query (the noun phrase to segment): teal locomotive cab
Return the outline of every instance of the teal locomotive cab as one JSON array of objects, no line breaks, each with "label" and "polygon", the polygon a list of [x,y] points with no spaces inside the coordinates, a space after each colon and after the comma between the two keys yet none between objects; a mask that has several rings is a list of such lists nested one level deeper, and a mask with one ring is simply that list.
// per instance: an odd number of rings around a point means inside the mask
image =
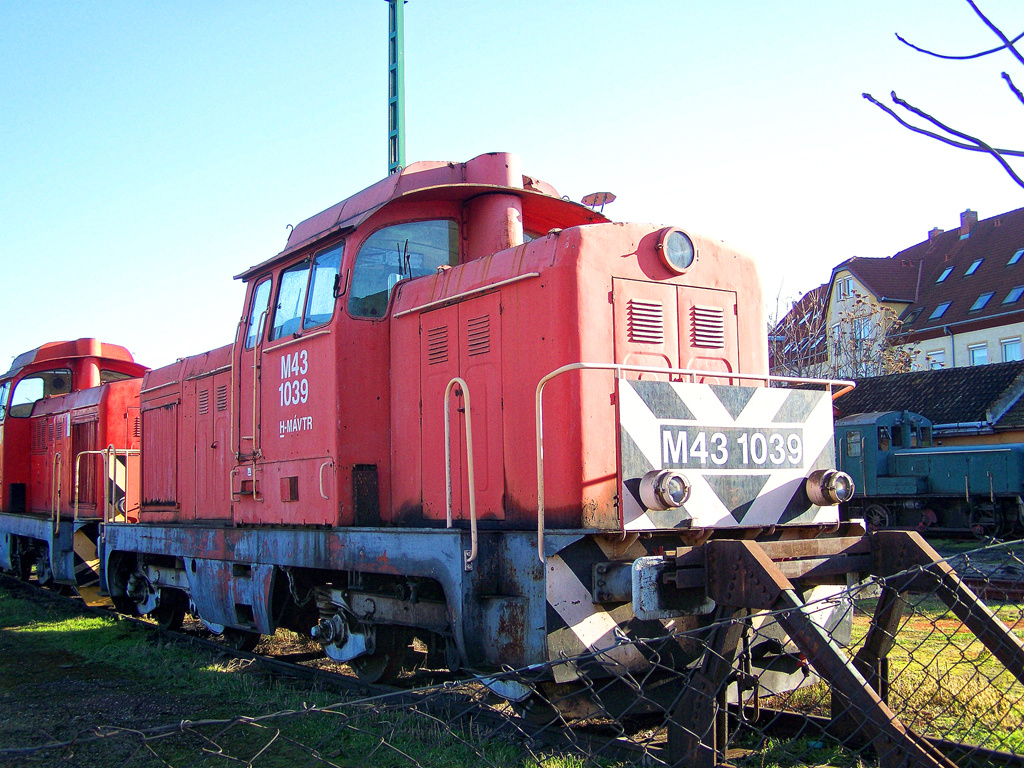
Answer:
[{"label": "teal locomotive cab", "polygon": [[852,477],[856,485],[855,498],[870,498],[880,495],[913,495],[927,490],[927,460],[920,462],[922,467],[914,467],[912,471],[893,471],[892,462],[903,450],[932,447],[932,423],[925,417],[905,411],[858,414],[837,420],[835,427],[837,456],[840,468]]}]

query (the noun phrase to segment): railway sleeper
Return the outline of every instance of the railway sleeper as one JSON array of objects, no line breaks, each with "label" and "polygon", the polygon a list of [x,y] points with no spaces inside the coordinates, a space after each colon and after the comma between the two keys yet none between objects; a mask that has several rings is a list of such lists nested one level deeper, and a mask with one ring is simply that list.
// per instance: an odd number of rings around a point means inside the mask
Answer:
[{"label": "railway sleeper", "polygon": [[[676,562],[684,567],[662,574],[663,581],[690,590],[702,585],[705,596],[715,603],[716,624],[700,664],[676,700],[668,736],[670,764],[709,768],[724,763],[728,732],[728,685],[735,677],[747,620],[753,611],[770,610],[811,667],[833,690],[833,714],[828,732],[852,745],[871,747],[883,766],[912,766],[952,768],[954,763],[931,743],[904,725],[886,703],[886,656],[893,647],[905,604],[902,595],[913,590],[935,593],[1020,682],[1024,683],[1024,645],[963,582],[950,566],[916,532],[884,531],[862,537],[815,542],[756,542],[741,540],[712,540],[702,549],[677,552]],[[852,663],[835,639],[815,621],[799,590],[801,586],[837,579],[846,569],[885,578],[870,631]]]}]

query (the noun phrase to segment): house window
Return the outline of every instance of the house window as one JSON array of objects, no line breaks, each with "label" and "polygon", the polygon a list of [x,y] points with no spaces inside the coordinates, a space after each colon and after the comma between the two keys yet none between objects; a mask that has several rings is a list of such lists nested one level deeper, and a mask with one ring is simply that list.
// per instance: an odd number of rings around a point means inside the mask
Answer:
[{"label": "house window", "polygon": [[837,280],[838,298],[841,300],[852,297],[854,293],[854,280],[852,276],[847,276]]},{"label": "house window", "polygon": [[987,292],[982,294],[981,294],[968,311],[973,312],[979,311],[984,308],[993,295],[993,292]]},{"label": "house window", "polygon": [[964,277],[969,276],[975,273],[985,259],[981,258],[976,260],[970,265],[966,271]]},{"label": "house window", "polygon": [[934,350],[926,352],[926,361],[929,369],[940,369],[944,368],[945,360],[945,355],[944,350]]},{"label": "house window", "polygon": [[1004,304],[1009,304],[1014,303],[1019,300],[1022,295],[1024,295],[1024,286],[1017,286],[1012,289],[1009,292],[1002,302]]},{"label": "house window", "polygon": [[968,349],[970,360],[970,365],[975,366],[988,364],[987,343],[968,345]]},{"label": "house window", "polygon": [[1007,263],[1007,266],[1013,265],[1019,262],[1024,254],[1024,248],[1018,250],[1012,255]]},{"label": "house window", "polygon": [[1019,361],[1023,359],[1021,341],[1020,337],[1015,338],[1000,340],[1002,351],[1002,362]]},{"label": "house window", "polygon": [[936,281],[936,283],[940,283],[946,280],[953,270],[954,269],[953,265],[945,268]]},{"label": "house window", "polygon": [[929,317],[929,319],[936,319],[942,317],[951,304],[952,303],[948,301],[942,303],[938,305]]},{"label": "house window", "polygon": [[870,317],[859,317],[854,320],[854,337],[859,340],[868,339],[871,335],[872,324]]}]

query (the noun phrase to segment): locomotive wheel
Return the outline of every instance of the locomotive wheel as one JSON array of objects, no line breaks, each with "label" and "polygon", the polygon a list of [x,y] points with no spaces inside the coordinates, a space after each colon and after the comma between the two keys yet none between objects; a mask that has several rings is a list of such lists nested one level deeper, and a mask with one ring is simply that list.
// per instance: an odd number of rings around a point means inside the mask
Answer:
[{"label": "locomotive wheel", "polygon": [[865,517],[869,530],[881,530],[889,527],[890,523],[890,517],[888,509],[884,505],[878,504],[870,504],[865,511]]},{"label": "locomotive wheel", "polygon": [[971,532],[979,539],[1000,538],[1004,532],[1004,517],[1000,509],[987,510],[972,505],[969,516],[969,524]]},{"label": "locomotive wheel", "polygon": [[32,571],[34,560],[30,551],[26,551],[16,544],[11,555],[11,562],[14,575],[21,581],[28,581]]},{"label": "locomotive wheel", "polygon": [[365,654],[349,661],[349,665],[360,681],[366,684],[387,684],[395,680],[402,671],[409,638],[401,628],[392,627],[377,630],[375,651],[370,654]]},{"label": "locomotive wheel", "polygon": [[162,590],[158,607],[150,615],[157,623],[160,629],[168,631],[176,631],[181,628],[188,606],[188,599],[184,593],[178,590]]},{"label": "locomotive wheel", "polygon": [[222,634],[222,638],[228,646],[235,650],[245,652],[252,652],[257,646],[262,635],[257,632],[252,632],[231,627],[226,627]]}]

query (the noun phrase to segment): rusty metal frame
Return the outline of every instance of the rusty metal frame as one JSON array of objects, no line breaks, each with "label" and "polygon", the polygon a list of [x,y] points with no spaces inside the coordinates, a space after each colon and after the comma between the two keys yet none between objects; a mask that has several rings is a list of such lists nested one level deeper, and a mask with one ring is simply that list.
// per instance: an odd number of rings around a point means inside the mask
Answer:
[{"label": "rusty metal frame", "polygon": [[[701,548],[685,548],[676,553],[677,572],[667,577],[666,582],[681,588],[703,587],[707,596],[716,601],[722,623],[711,636],[702,667],[690,676],[677,702],[669,731],[670,764],[710,768],[724,762],[727,739],[726,703],[723,696],[734,667],[744,627],[744,611],[769,610],[833,692],[833,718],[828,730],[839,738],[873,748],[881,766],[919,766],[923,768],[952,768],[955,764],[933,744],[904,725],[887,705],[887,656],[893,645],[910,590],[935,593],[1020,682],[1024,683],[1024,644],[968,589],[952,568],[916,532],[886,531],[864,536],[817,540],[766,542],[730,539],[711,540]],[[824,583],[851,571],[883,577],[883,587],[865,643],[851,662],[840,646],[813,620],[791,578],[801,580],[801,584]]]}]

